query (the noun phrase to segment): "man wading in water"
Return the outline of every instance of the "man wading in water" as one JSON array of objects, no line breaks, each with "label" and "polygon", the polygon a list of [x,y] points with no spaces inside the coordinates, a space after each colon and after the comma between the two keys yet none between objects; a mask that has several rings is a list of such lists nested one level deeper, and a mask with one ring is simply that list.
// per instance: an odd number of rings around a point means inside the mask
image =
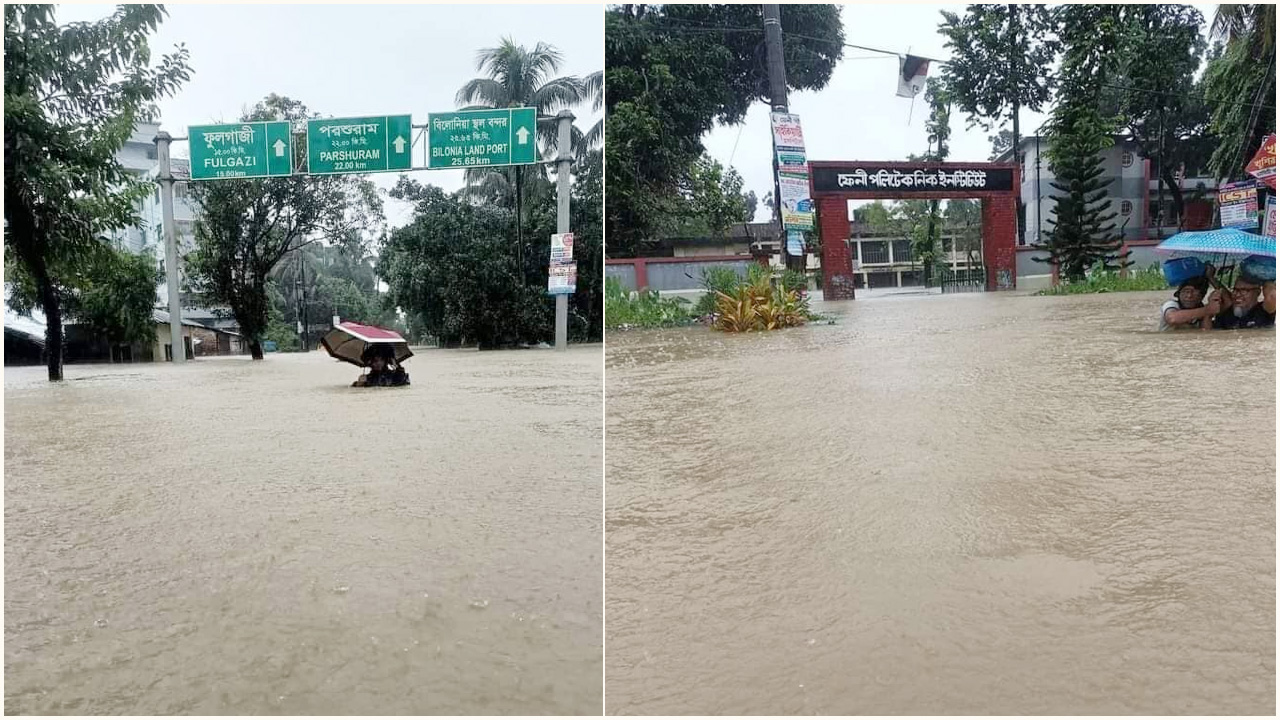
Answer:
[{"label": "man wading in water", "polygon": [[1213,293],[1208,304],[1203,304],[1203,299],[1211,281],[1212,267],[1207,275],[1189,279],[1180,285],[1174,295],[1174,299],[1168,301],[1161,307],[1161,318],[1159,330],[1163,331],[1183,328],[1208,329],[1212,326],[1212,319],[1222,311],[1221,291]]},{"label": "man wading in water", "polygon": [[1234,329],[1274,327],[1276,311],[1275,285],[1274,281],[1263,284],[1243,273],[1235,282],[1229,294],[1223,291],[1214,294],[1223,296],[1224,302],[1223,309],[1213,317],[1212,324],[1213,329]]}]

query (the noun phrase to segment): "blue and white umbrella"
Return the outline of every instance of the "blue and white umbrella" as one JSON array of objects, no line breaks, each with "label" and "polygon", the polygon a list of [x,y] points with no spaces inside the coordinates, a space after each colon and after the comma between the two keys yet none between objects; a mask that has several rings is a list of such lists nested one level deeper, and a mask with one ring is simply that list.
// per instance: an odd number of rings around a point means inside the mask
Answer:
[{"label": "blue and white umbrella", "polygon": [[1274,237],[1266,237],[1232,228],[1226,228],[1208,231],[1195,231],[1178,233],[1160,243],[1155,249],[1164,253],[1203,256],[1262,256],[1272,258],[1276,258],[1276,241]]}]

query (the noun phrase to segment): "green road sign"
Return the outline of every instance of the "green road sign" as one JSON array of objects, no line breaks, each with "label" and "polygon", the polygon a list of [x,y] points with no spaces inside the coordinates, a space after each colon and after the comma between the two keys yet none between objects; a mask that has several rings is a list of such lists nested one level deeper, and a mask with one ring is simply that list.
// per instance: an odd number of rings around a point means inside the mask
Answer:
[{"label": "green road sign", "polygon": [[429,114],[428,126],[429,152],[428,169],[442,169],[494,165],[530,164],[538,161],[536,137],[536,110],[532,108],[507,108],[509,109],[465,111]]},{"label": "green road sign", "polygon": [[190,126],[188,130],[191,179],[196,180],[289,176],[292,171],[292,140],[290,123],[286,121],[272,122],[252,122],[224,125]]},{"label": "green road sign", "polygon": [[308,120],[307,135],[308,173],[315,174],[361,173],[408,170],[411,166],[412,129],[410,115],[400,115],[314,120]]}]

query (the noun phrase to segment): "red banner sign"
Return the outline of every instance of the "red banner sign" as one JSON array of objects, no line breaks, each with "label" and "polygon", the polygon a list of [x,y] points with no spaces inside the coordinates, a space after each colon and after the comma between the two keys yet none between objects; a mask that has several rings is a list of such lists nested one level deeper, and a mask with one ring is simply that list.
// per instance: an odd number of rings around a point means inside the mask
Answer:
[{"label": "red banner sign", "polygon": [[1275,134],[1271,134],[1264,141],[1258,152],[1246,167],[1246,172],[1257,178],[1273,190],[1276,188],[1276,165]]}]

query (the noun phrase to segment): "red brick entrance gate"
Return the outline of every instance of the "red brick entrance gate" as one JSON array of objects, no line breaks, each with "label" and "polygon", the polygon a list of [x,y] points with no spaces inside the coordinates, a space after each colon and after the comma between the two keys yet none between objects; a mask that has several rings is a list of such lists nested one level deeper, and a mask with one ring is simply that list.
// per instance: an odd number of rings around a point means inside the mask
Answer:
[{"label": "red brick entrance gate", "polygon": [[982,238],[987,290],[1014,289],[1016,274],[1017,208],[1021,178],[1016,164],[978,163],[939,163],[835,161],[814,161],[809,163],[811,196],[817,207],[819,235],[822,243],[823,295],[826,300],[854,299],[854,278],[849,240],[848,199],[926,199],[979,198],[982,202]]}]

